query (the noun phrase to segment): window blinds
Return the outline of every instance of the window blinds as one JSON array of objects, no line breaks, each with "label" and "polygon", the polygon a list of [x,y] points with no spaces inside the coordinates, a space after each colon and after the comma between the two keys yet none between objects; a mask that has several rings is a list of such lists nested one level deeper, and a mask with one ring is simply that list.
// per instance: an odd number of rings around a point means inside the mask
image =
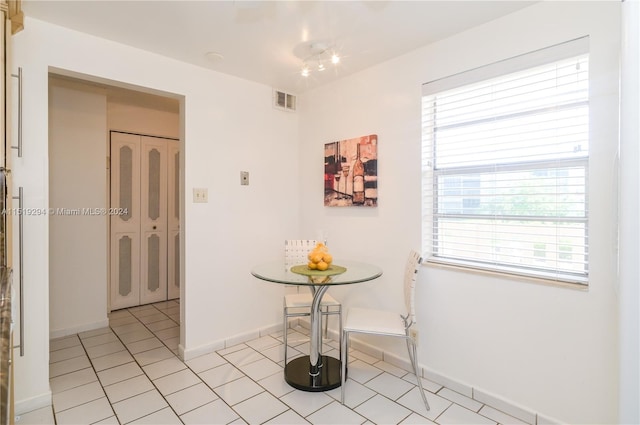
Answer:
[{"label": "window blinds", "polygon": [[[423,247],[430,261],[440,262],[566,281],[585,283],[588,275],[588,190],[589,112],[588,55],[580,52],[586,48],[588,39],[578,40],[505,61],[425,85],[423,100]],[[451,87],[466,80],[473,83]]]}]

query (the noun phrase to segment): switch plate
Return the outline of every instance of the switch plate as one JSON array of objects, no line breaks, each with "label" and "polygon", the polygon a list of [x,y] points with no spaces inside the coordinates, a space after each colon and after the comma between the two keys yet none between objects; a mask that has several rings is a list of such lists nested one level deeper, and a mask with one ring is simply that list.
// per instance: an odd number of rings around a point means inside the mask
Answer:
[{"label": "switch plate", "polygon": [[193,188],[193,202],[196,203],[207,203],[208,201],[208,189],[206,188]]},{"label": "switch plate", "polygon": [[241,185],[249,185],[249,172],[247,171],[241,171],[240,176]]}]

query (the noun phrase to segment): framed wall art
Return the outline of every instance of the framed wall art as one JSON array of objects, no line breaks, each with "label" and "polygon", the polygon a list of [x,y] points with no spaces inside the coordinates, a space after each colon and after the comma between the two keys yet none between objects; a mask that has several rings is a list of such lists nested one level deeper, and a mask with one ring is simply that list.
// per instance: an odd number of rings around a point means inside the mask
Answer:
[{"label": "framed wall art", "polygon": [[376,134],[328,143],[324,146],[324,206],[361,206],[376,207],[378,202],[377,183],[377,148],[378,138]]}]

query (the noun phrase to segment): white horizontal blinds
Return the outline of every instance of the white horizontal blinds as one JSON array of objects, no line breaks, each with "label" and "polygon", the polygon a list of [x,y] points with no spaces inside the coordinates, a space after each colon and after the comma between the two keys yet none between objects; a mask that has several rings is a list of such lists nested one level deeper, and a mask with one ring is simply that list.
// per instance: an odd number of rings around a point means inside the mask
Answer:
[{"label": "white horizontal blinds", "polygon": [[589,147],[588,56],[583,54],[440,92],[423,96],[423,172],[424,250],[431,254],[429,260],[451,262],[469,266],[585,283],[588,272],[587,203],[588,151]]}]

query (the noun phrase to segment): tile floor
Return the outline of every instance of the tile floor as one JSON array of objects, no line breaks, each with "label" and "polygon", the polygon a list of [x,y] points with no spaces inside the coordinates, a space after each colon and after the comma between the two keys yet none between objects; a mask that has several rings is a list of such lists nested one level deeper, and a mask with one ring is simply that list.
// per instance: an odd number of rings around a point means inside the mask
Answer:
[{"label": "tile floor", "polygon": [[[425,410],[413,374],[356,350],[351,351],[346,406],[339,402],[340,388],[319,394],[295,390],[284,381],[282,331],[184,362],[176,356],[179,338],[179,304],[175,300],[113,312],[109,317],[110,327],[53,340],[50,345],[50,383],[53,395],[53,406],[22,414],[16,424],[227,424],[232,423],[265,424],[431,424],[500,424],[523,423],[519,420],[428,380],[423,380],[431,410]],[[289,333],[290,359],[308,352],[308,330],[298,326]],[[324,348],[326,354],[338,356],[336,341],[328,341]]]}]

